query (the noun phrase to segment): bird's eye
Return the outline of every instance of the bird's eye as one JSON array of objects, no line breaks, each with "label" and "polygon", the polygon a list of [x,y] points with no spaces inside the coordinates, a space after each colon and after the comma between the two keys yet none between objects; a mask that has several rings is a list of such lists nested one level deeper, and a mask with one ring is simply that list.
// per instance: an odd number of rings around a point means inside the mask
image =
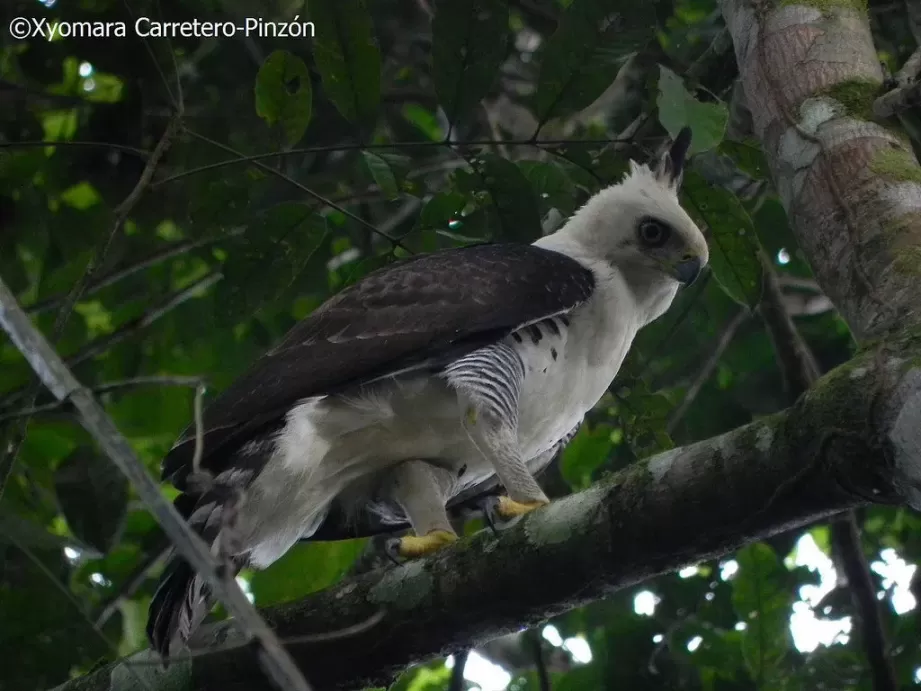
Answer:
[{"label": "bird's eye", "polygon": [[670,235],[670,228],[665,224],[659,221],[651,219],[645,219],[639,224],[638,231],[639,237],[642,244],[648,247],[660,247],[666,243]]}]

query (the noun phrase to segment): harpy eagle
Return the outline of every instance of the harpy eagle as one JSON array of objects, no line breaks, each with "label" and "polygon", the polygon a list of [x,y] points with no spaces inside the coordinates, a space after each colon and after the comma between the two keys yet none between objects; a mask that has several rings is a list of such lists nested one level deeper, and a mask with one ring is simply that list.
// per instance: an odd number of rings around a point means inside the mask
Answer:
[{"label": "harpy eagle", "polygon": [[[391,553],[407,558],[425,555],[458,539],[447,514],[457,502],[499,482],[506,493],[491,504],[495,520],[511,520],[549,502],[534,477],[574,435],[587,411],[602,397],[617,373],[638,330],[666,312],[680,285],[692,283],[709,259],[705,237],[679,204],[678,193],[691,132],[685,129],[653,168],[632,161],[624,180],[595,194],[558,231],[531,244],[481,244],[410,257],[371,273],[322,304],[203,411],[203,449],[198,470],[192,468],[197,437],[194,426],[187,429],[163,461],[163,476],[181,491],[175,505],[212,548],[235,569],[268,567],[301,539],[340,539],[411,526],[413,534],[389,542]],[[210,608],[204,583],[180,556],[172,556],[151,603],[147,631],[152,645],[167,660],[172,642],[185,642]]]}]

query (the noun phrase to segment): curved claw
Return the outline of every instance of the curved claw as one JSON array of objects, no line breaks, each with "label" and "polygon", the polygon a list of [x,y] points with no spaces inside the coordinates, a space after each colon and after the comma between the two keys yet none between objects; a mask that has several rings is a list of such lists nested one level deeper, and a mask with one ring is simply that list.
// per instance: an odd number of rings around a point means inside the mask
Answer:
[{"label": "curved claw", "polygon": [[443,530],[434,530],[423,536],[409,536],[389,539],[385,544],[385,552],[390,559],[399,565],[407,559],[423,557],[455,542],[459,538],[456,534]]},{"label": "curved claw", "polygon": [[389,538],[384,543],[384,553],[393,564],[397,565],[401,565],[404,560],[400,558],[399,547],[401,538]]},{"label": "curved claw", "polygon": [[521,502],[515,501],[506,496],[488,497],[484,502],[484,513],[485,519],[493,531],[507,529],[514,525],[526,514],[547,504],[547,501]]}]

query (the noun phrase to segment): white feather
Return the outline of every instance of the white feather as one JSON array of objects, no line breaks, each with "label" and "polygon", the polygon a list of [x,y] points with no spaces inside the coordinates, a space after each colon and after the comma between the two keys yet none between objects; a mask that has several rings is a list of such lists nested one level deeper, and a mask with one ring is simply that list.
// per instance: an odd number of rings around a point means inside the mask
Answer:
[{"label": "white feather", "polygon": [[[252,485],[238,514],[244,543],[252,548],[251,559],[256,566],[265,566],[281,556],[301,535],[309,535],[322,523],[332,499],[363,478],[369,478],[404,460],[431,460],[456,471],[466,466],[455,493],[491,477],[494,471],[470,441],[461,424],[461,412],[457,394],[442,381],[420,371],[378,381],[359,396],[329,396],[307,400],[291,410],[279,435],[275,454]],[[525,339],[515,346],[522,354],[526,370],[519,405],[519,444],[524,458],[537,457],[564,436],[602,396],[617,373],[639,329],[662,314],[672,302],[679,283],[642,262],[632,238],[639,217],[659,217],[687,236],[687,243],[706,261],[708,254],[702,235],[678,203],[674,190],[660,184],[648,167],[634,164],[626,180],[595,195],[557,232],[534,243],[574,258],[594,272],[597,287],[589,300],[570,314],[570,326],[559,335],[549,334],[537,345]]]}]

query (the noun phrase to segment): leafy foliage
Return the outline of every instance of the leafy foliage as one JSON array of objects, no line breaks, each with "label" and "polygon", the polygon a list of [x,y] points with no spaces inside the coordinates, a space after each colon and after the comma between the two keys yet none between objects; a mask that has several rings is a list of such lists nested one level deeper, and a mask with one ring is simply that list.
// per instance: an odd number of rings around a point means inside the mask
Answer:
[{"label": "leafy foliage", "polygon": [[455,123],[459,117],[468,113],[488,92],[505,57],[509,14],[506,0],[442,0],[438,5],[432,24],[432,41],[433,77],[436,95],[450,122]]},{"label": "leafy foliage", "polygon": [[[619,376],[544,481],[554,496],[579,489],[651,454],[728,431],[787,405],[771,343],[755,313],[737,329],[707,372],[728,323],[761,300],[761,250],[772,260],[789,297],[819,296],[770,180],[761,146],[727,119],[727,108],[737,68],[731,54],[708,50],[723,27],[715,0],[640,1],[310,0],[264,4],[264,21],[288,22],[298,12],[316,26],[311,39],[208,40],[192,37],[148,40],[77,40],[0,42],[0,274],[46,335],[52,333],[60,304],[101,247],[109,250],[55,342],[87,387],[120,383],[100,399],[152,473],[192,416],[194,389],[168,382],[178,376],[204,377],[219,392],[296,323],[343,287],[400,256],[487,240],[532,241],[570,216],[590,195],[623,177],[630,159],[645,160],[685,124],[694,132],[692,164],[685,178],[684,207],[708,229],[712,272],[679,294],[671,310],[640,333]],[[162,534],[149,514],[68,413],[42,394],[0,498],[0,690],[46,689],[144,645],[144,619],[159,569]],[[791,608],[808,609],[799,590],[810,578],[784,561],[800,532],[699,565],[694,576],[665,575],[551,619],[562,639],[584,638],[594,659],[580,664],[569,649],[542,643],[555,691],[604,688],[724,691],[870,688],[859,636],[809,652],[789,636]],[[269,570],[243,574],[258,606],[293,599],[339,580],[368,555],[366,541],[299,545]],[[891,548],[911,563],[921,559],[921,520],[902,510],[875,507],[862,516],[867,557]],[[31,370],[11,342],[0,341],[0,470],[20,427]],[[840,320],[828,309],[794,316],[824,370],[850,357],[853,341]],[[133,192],[178,100],[181,84],[184,125],[110,245],[113,210]],[[514,634],[477,651],[509,671],[515,691],[540,689],[529,647]],[[884,610],[900,686],[908,688],[918,667],[916,614],[898,616]],[[120,3],[35,3],[29,12],[55,21],[124,20]],[[892,67],[908,56],[915,43],[893,9],[874,17],[874,30]],[[452,675],[440,659],[405,674],[394,689],[444,689]],[[213,17],[216,4],[196,0],[162,10],[166,20]],[[849,614],[843,588],[815,608],[825,618]],[[657,599],[653,616],[638,612],[634,598],[647,589]],[[112,688],[136,688],[139,682],[122,669]],[[159,17],[158,5],[142,0],[131,12]],[[236,17],[244,5],[223,3],[219,12]],[[614,141],[632,121],[631,141]],[[679,416],[679,404],[693,392],[694,402]]]},{"label": "leafy foliage", "polygon": [[67,522],[70,530],[77,538],[103,553],[107,552],[115,542],[122,527],[126,512],[128,497],[128,482],[112,465],[110,461],[89,447],[80,446],[64,459],[55,471],[54,480],[55,493],[63,515]]},{"label": "leafy foliage", "polygon": [[314,40],[314,56],[327,96],[345,118],[354,123],[367,124],[373,120],[379,106],[380,92],[381,56],[373,35],[373,26],[363,0],[309,0],[308,7],[310,18],[320,29]]},{"label": "leafy foliage", "polygon": [[760,302],[762,290],[762,267],[758,256],[759,244],[753,223],[743,205],[731,191],[708,186],[698,175],[691,173],[685,177],[684,194],[688,198],[691,213],[698,218],[701,225],[710,229],[710,264],[716,280],[731,297],[741,304],[753,308]]},{"label": "leafy foliage", "polygon": [[534,105],[535,115],[541,124],[552,118],[566,115],[588,106],[610,85],[625,58],[640,47],[650,38],[651,30],[655,25],[654,18],[655,2],[622,3],[615,0],[580,0],[570,4],[560,18],[559,28],[549,39],[542,53],[540,73]]},{"label": "leafy foliage", "polygon": [[275,51],[264,62],[257,75],[255,86],[256,111],[269,125],[280,124],[284,132],[286,143],[292,146],[300,140],[308,126],[311,117],[312,99],[312,90],[309,72],[303,60],[287,51]]},{"label": "leafy foliage", "polygon": [[660,66],[659,91],[657,102],[660,122],[673,138],[686,126],[691,128],[692,138],[690,153],[698,153],[714,148],[722,141],[728,120],[728,110],[724,105],[715,103],[702,103],[688,93],[679,76],[664,66]]}]

